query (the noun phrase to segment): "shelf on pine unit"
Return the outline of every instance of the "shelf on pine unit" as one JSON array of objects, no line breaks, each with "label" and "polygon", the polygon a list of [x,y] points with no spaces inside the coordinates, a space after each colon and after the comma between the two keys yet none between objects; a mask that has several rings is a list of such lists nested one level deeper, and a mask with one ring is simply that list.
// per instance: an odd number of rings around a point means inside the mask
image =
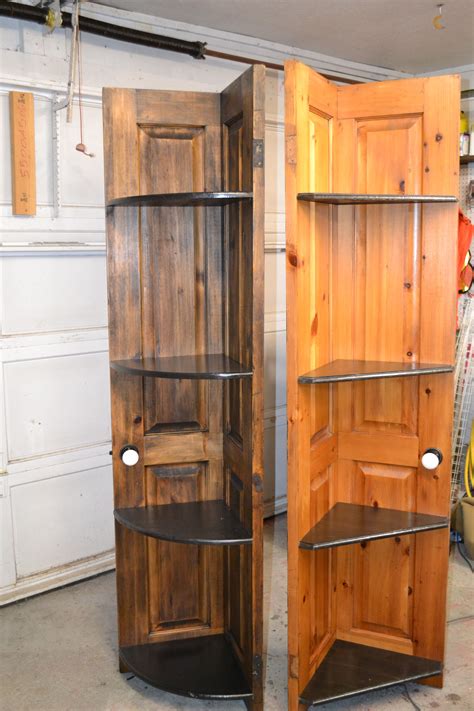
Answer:
[{"label": "shelf on pine unit", "polygon": [[446,364],[436,364],[374,361],[338,359],[298,377],[298,382],[302,384],[311,384],[363,380],[379,378],[402,377],[420,375],[453,372],[453,366]]},{"label": "shelf on pine unit", "polygon": [[127,206],[149,207],[204,206],[217,206],[251,200],[253,196],[253,192],[230,192],[194,192],[172,193],[127,196],[110,200],[107,204],[108,207]]},{"label": "shelf on pine unit", "polygon": [[448,527],[450,520],[446,517],[362,505],[343,503],[336,503],[330,510],[300,541],[299,548],[307,550],[314,550],[397,536],[419,533]]},{"label": "shelf on pine unit", "polygon": [[117,371],[140,376],[180,379],[230,379],[252,377],[252,370],[223,354],[206,354],[204,355],[192,355],[169,357],[147,358],[115,361],[111,361],[111,367]]},{"label": "shelf on pine unit", "polygon": [[243,545],[252,543],[252,536],[223,500],[211,500],[212,501],[180,503],[131,508],[119,508],[114,511],[115,519],[122,525],[139,533],[159,539],[177,543],[213,545]]},{"label": "shelf on pine unit", "polygon": [[119,648],[120,659],[126,667],[138,677],[155,687],[168,692],[193,698],[223,700],[252,698],[252,693],[238,661],[233,652],[230,643],[224,635],[211,635],[164,642],[139,645]]},{"label": "shelf on pine unit", "polygon": [[332,701],[341,700],[373,690],[381,689],[410,681],[414,681],[441,674],[442,666],[440,662],[345,641],[336,640],[300,696],[301,704],[318,705]]},{"label": "shelf on pine unit", "polygon": [[296,198],[301,201],[338,205],[369,204],[397,204],[420,203],[455,203],[459,200],[454,196],[430,195],[369,194],[333,193],[299,193]]}]

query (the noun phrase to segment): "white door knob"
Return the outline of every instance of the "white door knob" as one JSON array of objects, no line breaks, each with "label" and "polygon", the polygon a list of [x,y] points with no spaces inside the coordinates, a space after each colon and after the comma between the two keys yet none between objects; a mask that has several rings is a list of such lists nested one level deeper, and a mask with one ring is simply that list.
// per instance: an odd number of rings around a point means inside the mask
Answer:
[{"label": "white door knob", "polygon": [[423,454],[421,458],[421,462],[424,468],[429,470],[433,470],[437,468],[442,461],[443,457],[441,452],[434,448],[428,448]]},{"label": "white door knob", "polygon": [[122,462],[127,466],[132,466],[136,465],[139,460],[139,452],[136,446],[130,445],[126,445],[121,449],[120,455]]}]

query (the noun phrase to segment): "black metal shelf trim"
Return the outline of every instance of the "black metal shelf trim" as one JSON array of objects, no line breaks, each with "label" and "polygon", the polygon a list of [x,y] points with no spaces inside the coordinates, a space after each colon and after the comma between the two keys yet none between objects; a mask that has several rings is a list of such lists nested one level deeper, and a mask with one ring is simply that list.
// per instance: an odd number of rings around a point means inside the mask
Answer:
[{"label": "black metal shelf trim", "polygon": [[107,202],[107,207],[129,206],[148,207],[175,207],[212,206],[226,205],[250,200],[254,197],[252,192],[227,192],[195,192],[173,193],[156,194],[127,196],[113,199]]},{"label": "black metal shelf trim", "polygon": [[126,647],[121,647],[119,651],[120,658],[124,665],[138,677],[156,688],[182,696],[202,699],[227,700],[252,698],[253,694],[246,680],[240,665],[232,650],[231,644],[224,635],[211,635],[200,637]]},{"label": "black metal shelf trim", "polygon": [[221,354],[194,355],[170,357],[148,358],[113,361],[110,364],[112,368],[120,372],[145,377],[153,377],[173,379],[235,379],[251,377],[253,374],[252,369],[248,368],[229,357]]},{"label": "black metal shelf trim", "polygon": [[401,362],[393,362],[338,359],[302,375],[298,379],[299,384],[321,384],[335,382],[353,381],[384,378],[403,377],[453,372],[454,367],[449,364],[431,364],[411,362],[407,363]]},{"label": "black metal shelf trim", "polygon": [[336,640],[300,696],[300,702],[309,706],[324,704],[333,701],[338,701],[371,691],[386,688],[410,681],[414,681],[442,674],[442,666],[440,662],[345,641]]},{"label": "black metal shelf trim", "polygon": [[399,204],[422,203],[455,203],[459,201],[455,196],[433,195],[408,195],[386,194],[362,194],[340,193],[299,193],[296,198],[301,201],[339,205],[370,204]]},{"label": "black metal shelf trim", "polygon": [[374,540],[425,532],[449,527],[449,519],[445,517],[362,505],[342,503],[336,503],[330,510],[300,541],[299,548],[306,550],[316,550],[333,547],[353,544],[358,542]]},{"label": "black metal shelf trim", "polygon": [[176,543],[204,545],[247,545],[252,543],[252,536],[223,500],[212,500],[208,501],[169,504],[130,508],[119,508],[114,511],[114,516],[117,522],[129,529],[147,536]]}]

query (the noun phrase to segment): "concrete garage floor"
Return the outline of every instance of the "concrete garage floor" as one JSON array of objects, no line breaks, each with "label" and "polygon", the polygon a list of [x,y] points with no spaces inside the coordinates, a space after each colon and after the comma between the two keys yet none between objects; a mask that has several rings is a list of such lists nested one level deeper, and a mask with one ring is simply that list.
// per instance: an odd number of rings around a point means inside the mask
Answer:
[{"label": "concrete garage floor", "polygon": [[[117,647],[114,573],[103,576],[0,609],[0,711],[147,711],[153,709],[162,711],[212,709],[216,711],[244,711],[245,707],[241,702],[205,702],[187,699],[160,692],[128,674],[122,676],[117,669]],[[474,706],[472,687],[474,620],[458,620],[473,613],[473,574],[456,551],[451,557],[449,606],[448,613],[447,664],[444,690],[409,684],[410,701],[403,686],[320,707],[322,709],[385,710],[418,708],[422,710],[441,709],[472,710]],[[284,515],[265,522],[265,608],[267,656],[266,665],[266,711],[283,711],[287,710],[286,693],[286,521]]]}]

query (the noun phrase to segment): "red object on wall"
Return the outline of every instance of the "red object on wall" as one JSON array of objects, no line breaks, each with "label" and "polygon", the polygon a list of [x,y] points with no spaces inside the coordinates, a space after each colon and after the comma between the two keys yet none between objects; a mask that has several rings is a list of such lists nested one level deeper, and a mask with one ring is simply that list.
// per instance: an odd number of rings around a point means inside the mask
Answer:
[{"label": "red object on wall", "polygon": [[469,261],[466,265],[466,260],[474,234],[474,226],[469,219],[459,210],[458,237],[458,287],[459,293],[466,293],[472,283],[473,273],[472,267]]}]

